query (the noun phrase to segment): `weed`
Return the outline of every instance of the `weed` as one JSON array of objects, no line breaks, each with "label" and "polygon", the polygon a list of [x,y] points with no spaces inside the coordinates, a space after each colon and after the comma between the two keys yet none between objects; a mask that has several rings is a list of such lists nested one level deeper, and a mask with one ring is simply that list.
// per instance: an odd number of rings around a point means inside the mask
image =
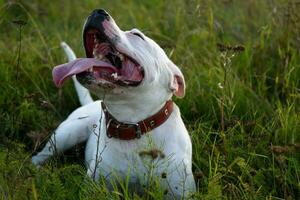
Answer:
[{"label": "weed", "polygon": [[[74,150],[61,156],[61,162],[50,162],[38,171],[30,164],[30,157],[33,150],[39,149],[44,140],[70,112],[79,106],[72,83],[68,83],[61,90],[57,90],[52,82],[51,73],[53,66],[66,61],[63,51],[58,47],[61,41],[67,41],[80,58],[84,56],[81,39],[82,25],[91,10],[100,6],[110,12],[123,29],[137,27],[160,44],[171,58],[183,71],[187,84],[186,98],[174,99],[180,110],[191,136],[193,145],[193,169],[197,178],[198,190],[194,197],[201,199],[300,199],[300,158],[299,151],[300,135],[299,114],[300,90],[299,1],[295,0],[250,1],[228,0],[189,0],[145,1],[129,0],[125,2],[118,0],[100,2],[89,0],[83,2],[67,0],[62,4],[56,0],[52,2],[32,0],[33,1],[0,1],[0,92],[0,128],[2,132],[0,136],[0,197],[4,199],[131,199],[162,199],[164,194],[173,191],[162,191],[154,182],[143,197],[129,192],[126,181],[122,183],[123,191],[108,192],[105,183],[101,180],[97,183],[85,179],[86,170],[77,154],[83,155]],[[142,152],[147,157],[162,156],[159,151]],[[232,46],[226,44],[243,44],[243,46]]]}]

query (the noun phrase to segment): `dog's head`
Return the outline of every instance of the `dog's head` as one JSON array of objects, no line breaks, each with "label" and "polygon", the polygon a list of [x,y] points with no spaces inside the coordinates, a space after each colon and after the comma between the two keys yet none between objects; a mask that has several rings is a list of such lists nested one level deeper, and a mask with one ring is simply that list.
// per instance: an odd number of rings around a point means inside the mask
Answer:
[{"label": "dog's head", "polygon": [[[160,46],[137,29],[133,29],[129,31],[122,31],[116,24],[112,17],[105,10],[97,9],[92,12],[86,21],[83,30],[83,36],[84,46],[87,58],[79,59],[63,66],[60,75],[55,81],[58,86],[61,86],[66,77],[76,74],[78,81],[92,92],[101,97],[105,94],[107,100],[112,99],[133,98],[139,95],[145,95],[150,98],[159,98],[163,100],[167,100],[174,94],[179,97],[183,97],[185,92],[185,84],[183,75],[179,69],[167,56]],[[160,89],[160,92],[155,92]]]}]

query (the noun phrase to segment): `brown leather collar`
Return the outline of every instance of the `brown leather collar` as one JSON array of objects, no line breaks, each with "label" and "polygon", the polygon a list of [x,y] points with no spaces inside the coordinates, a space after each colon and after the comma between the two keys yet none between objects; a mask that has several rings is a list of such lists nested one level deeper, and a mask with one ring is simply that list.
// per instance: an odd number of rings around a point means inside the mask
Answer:
[{"label": "brown leather collar", "polygon": [[156,128],[162,124],[168,119],[171,114],[173,110],[173,102],[172,100],[168,100],[162,109],[157,112],[157,113],[153,115],[148,118],[138,122],[135,124],[130,124],[117,121],[108,111],[106,107],[103,102],[101,104],[106,118],[107,136],[111,138],[112,137],[124,140],[138,139],[139,138],[144,134]]}]

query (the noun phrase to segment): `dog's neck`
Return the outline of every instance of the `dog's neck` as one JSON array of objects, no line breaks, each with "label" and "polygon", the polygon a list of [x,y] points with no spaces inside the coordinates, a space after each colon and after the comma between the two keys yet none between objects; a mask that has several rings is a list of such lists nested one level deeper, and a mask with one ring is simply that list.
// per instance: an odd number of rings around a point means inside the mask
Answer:
[{"label": "dog's neck", "polygon": [[115,117],[118,121],[126,123],[135,123],[145,119],[153,115],[159,111],[163,107],[167,101],[171,99],[172,95],[171,93],[165,93],[145,90],[142,96],[138,91],[136,94],[129,96],[124,96],[120,97],[116,96],[107,96],[103,101],[111,115]]},{"label": "dog's neck", "polygon": [[109,102],[104,100],[104,104],[105,104],[110,114],[115,117],[118,121],[125,123],[135,123],[143,120],[155,114],[156,113],[165,105],[166,101],[162,102],[161,104],[151,105],[150,103],[146,102],[143,104],[135,104],[132,102],[122,102],[118,103],[114,102]]},{"label": "dog's neck", "polygon": [[159,79],[136,88],[127,88],[123,90],[121,89],[119,90],[117,89],[112,92],[108,92],[101,98],[106,106],[110,114],[115,117],[118,121],[126,123],[135,123],[143,120],[153,115],[159,111],[163,107],[167,101],[171,99],[173,94],[165,87],[166,83],[162,82],[167,79],[166,78],[162,79]]}]

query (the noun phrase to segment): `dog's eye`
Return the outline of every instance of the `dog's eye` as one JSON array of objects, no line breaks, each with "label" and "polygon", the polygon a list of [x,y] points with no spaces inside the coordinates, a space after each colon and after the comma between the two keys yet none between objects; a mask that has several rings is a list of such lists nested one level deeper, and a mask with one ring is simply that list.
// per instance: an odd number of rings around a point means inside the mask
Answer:
[{"label": "dog's eye", "polygon": [[144,40],[143,36],[139,33],[135,32],[132,32],[132,34],[137,36],[141,38],[143,40]]}]

